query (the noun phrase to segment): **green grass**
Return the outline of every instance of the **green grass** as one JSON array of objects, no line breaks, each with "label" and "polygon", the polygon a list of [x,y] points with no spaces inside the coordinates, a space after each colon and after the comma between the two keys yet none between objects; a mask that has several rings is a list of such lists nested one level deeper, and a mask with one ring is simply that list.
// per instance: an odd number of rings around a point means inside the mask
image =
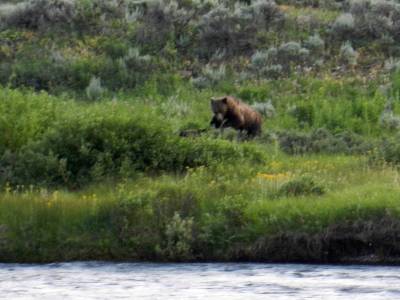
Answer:
[{"label": "green grass", "polygon": [[[352,157],[308,156],[295,158],[282,155],[263,166],[223,166],[213,171],[203,167],[189,170],[186,175],[149,177],[145,176],[132,180],[91,185],[80,191],[52,190],[25,187],[19,191],[6,187],[0,197],[0,223],[6,230],[6,235],[1,243],[2,260],[35,261],[46,261],[72,259],[151,259],[170,260],[203,259],[232,259],[232,253],[239,243],[257,244],[261,237],[282,233],[293,234],[297,233],[318,234],[333,225],[388,217],[398,217],[400,212],[398,177],[397,171],[389,167],[371,168],[365,160]],[[295,197],[280,196],[279,189],[283,184],[305,174],[312,176],[327,189],[324,195],[303,195]],[[262,173],[277,174],[287,171],[289,164],[291,173],[287,177],[267,179],[256,174]]]}]

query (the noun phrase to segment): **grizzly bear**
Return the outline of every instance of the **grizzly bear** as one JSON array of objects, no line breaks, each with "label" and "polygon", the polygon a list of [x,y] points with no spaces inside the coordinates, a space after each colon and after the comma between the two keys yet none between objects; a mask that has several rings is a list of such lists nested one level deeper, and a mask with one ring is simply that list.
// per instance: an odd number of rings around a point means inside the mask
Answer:
[{"label": "grizzly bear", "polygon": [[260,114],[246,104],[238,100],[231,96],[226,96],[215,99],[216,98],[211,98],[211,108],[214,115],[210,123],[213,127],[220,128],[232,127],[240,132],[245,131],[249,137],[254,137],[261,133],[262,118]]}]

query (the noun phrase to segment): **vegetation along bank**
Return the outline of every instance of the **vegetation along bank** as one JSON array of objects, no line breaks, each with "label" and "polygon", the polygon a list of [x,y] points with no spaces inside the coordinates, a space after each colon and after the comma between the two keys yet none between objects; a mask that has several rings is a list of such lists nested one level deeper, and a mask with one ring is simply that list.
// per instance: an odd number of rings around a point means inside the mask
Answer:
[{"label": "vegetation along bank", "polygon": [[[323,263],[400,263],[400,187],[399,182],[400,130],[400,3],[391,0],[315,1],[271,0],[225,1],[175,0],[154,1],[104,0],[34,0],[28,1],[9,1],[0,6],[0,262],[43,262],[77,260],[318,262]],[[262,115],[262,133],[249,140],[238,139],[235,129],[225,129],[223,133],[210,127],[211,115],[210,98],[230,95],[245,102]]]}]

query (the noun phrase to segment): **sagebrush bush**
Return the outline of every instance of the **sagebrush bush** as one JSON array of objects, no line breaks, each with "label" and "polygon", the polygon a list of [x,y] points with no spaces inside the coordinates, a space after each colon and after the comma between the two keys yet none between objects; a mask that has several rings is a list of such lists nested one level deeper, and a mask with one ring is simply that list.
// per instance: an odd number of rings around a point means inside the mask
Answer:
[{"label": "sagebrush bush", "polygon": [[354,0],[350,2],[350,7],[348,12],[344,13],[338,17],[332,26],[332,32],[335,38],[342,40],[348,40],[350,39],[362,42],[366,39],[378,39],[386,37],[391,37],[398,41],[399,37],[397,31],[400,27],[399,19],[400,15],[400,6],[397,2],[389,0],[379,0],[375,1],[367,0]]},{"label": "sagebrush bush", "polygon": [[392,111],[384,111],[381,115],[379,121],[380,125],[384,128],[388,130],[393,131],[400,129],[400,116],[395,115]]},{"label": "sagebrush bush", "polygon": [[267,51],[263,50],[259,51],[257,50],[251,57],[251,62],[252,66],[256,69],[260,69],[264,67],[269,63],[270,57]]},{"label": "sagebrush bush", "polygon": [[251,22],[256,24],[257,28],[263,29],[267,29],[272,26],[281,26],[285,20],[285,16],[277,4],[272,0],[256,0],[251,2],[251,5],[248,7],[242,6],[243,13],[250,13]]},{"label": "sagebrush bush", "polygon": [[98,100],[103,95],[104,91],[104,90],[101,84],[101,80],[100,78],[92,77],[88,86],[86,89],[86,93],[87,97],[91,100]]},{"label": "sagebrush bush", "polygon": [[195,87],[199,88],[203,88],[214,87],[224,80],[226,76],[226,70],[225,65],[221,64],[218,68],[215,68],[209,65],[206,65],[202,70],[202,75],[196,78],[192,78],[192,83]]},{"label": "sagebrush bush", "polygon": [[301,45],[300,43],[291,41],[283,44],[279,47],[278,52],[279,57],[283,60],[296,60],[298,57],[299,53],[301,49]]},{"label": "sagebrush bush", "polygon": [[325,153],[364,154],[371,150],[374,146],[374,143],[366,139],[361,136],[351,132],[345,132],[334,134],[324,128],[314,129],[311,133],[289,131],[277,133],[280,147],[284,152],[291,154],[320,153]]},{"label": "sagebrush bush", "polygon": [[193,258],[192,248],[193,238],[193,218],[182,219],[179,213],[175,213],[171,221],[167,224],[165,232],[166,237],[167,241],[166,243],[166,247],[163,254],[167,256],[166,257],[175,261],[180,260],[187,260]]},{"label": "sagebrush bush", "polygon": [[400,60],[392,57],[385,61],[384,66],[385,70],[389,72],[390,73],[395,73],[399,71],[400,71]]},{"label": "sagebrush bush", "polygon": [[136,31],[135,38],[140,45],[149,51],[154,52],[160,51],[162,49],[167,46],[168,41],[174,39],[179,40],[183,35],[193,13],[180,6],[178,2],[174,1],[164,1],[158,0],[156,1],[152,1],[147,3],[144,10],[139,8],[140,13],[136,12],[136,18],[139,22],[139,25]]},{"label": "sagebrush bush", "polygon": [[337,17],[337,18],[333,24],[332,29],[334,37],[341,39],[346,39],[352,36],[355,25],[354,18],[352,14],[350,13],[344,13]]},{"label": "sagebrush bush", "polygon": [[281,44],[278,48],[272,47],[266,50],[256,51],[251,57],[251,70],[260,76],[264,76],[268,78],[277,79],[281,77],[290,75],[292,71],[295,67],[309,65],[312,60],[310,56],[310,50],[301,46],[301,44],[297,42],[293,41]]},{"label": "sagebrush bush", "polygon": [[274,117],[276,114],[276,110],[271,101],[271,100],[266,101],[268,102],[256,102],[252,104],[252,107],[261,114],[265,117],[270,118]]},{"label": "sagebrush bush", "polygon": [[255,47],[256,43],[256,33],[263,30],[270,30],[281,24],[284,20],[284,15],[274,1],[270,0],[259,0],[253,2],[249,5],[237,3],[235,7],[220,4],[216,6],[207,13],[201,17],[197,26],[199,33],[199,47],[197,51],[200,57],[209,57],[218,50],[224,50],[227,56],[245,54],[250,54]]},{"label": "sagebrush bush", "polygon": [[358,52],[354,50],[354,49],[349,41],[348,41],[343,44],[342,45],[340,49],[340,58],[343,63],[349,65],[349,66],[353,66],[357,65],[358,53]]},{"label": "sagebrush bush", "polygon": [[317,34],[314,35],[309,37],[305,42],[305,47],[310,50],[312,56],[315,57],[320,57],[324,52],[325,43],[323,39]]},{"label": "sagebrush bush", "polygon": [[240,20],[238,16],[233,14],[232,10],[222,5],[219,5],[203,16],[201,18],[198,25],[199,29],[199,46],[198,51],[200,56],[211,57],[216,51],[223,50],[229,55],[240,53],[249,46],[249,43],[253,35],[251,32],[247,32],[246,28],[242,28],[238,29],[236,25]]},{"label": "sagebrush bush", "polygon": [[278,48],[272,47],[267,50],[263,51],[257,51],[252,55],[251,60],[251,66],[252,72],[256,73],[260,77],[265,77],[269,78],[276,79],[284,75],[283,69],[282,65],[277,62],[279,61],[278,54]]},{"label": "sagebrush bush", "polygon": [[49,26],[53,28],[56,26],[70,26],[73,22],[76,11],[76,6],[75,1],[71,0],[28,0],[30,1],[18,3],[14,9],[10,10],[8,14],[3,16],[3,21],[5,26],[20,27],[32,29],[47,29]]}]

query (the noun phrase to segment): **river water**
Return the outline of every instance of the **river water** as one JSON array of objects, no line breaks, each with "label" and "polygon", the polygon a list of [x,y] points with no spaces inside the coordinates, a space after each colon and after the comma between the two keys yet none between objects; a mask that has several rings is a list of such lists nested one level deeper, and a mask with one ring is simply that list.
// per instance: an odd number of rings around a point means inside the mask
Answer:
[{"label": "river water", "polygon": [[0,264],[0,299],[143,299],[182,300],[186,299],[227,300],[244,299],[248,300],[259,299],[352,299],[400,299],[400,267],[370,266],[336,266],[289,264],[259,264],[225,263],[193,264],[117,263],[95,262],[74,262],[40,265]]}]

